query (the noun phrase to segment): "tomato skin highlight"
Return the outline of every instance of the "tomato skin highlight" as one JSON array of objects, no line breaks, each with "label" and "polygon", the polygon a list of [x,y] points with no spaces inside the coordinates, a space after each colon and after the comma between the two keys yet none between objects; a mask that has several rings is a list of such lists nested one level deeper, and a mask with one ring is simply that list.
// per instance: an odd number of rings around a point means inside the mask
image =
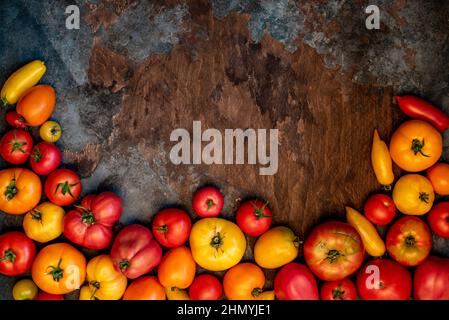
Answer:
[{"label": "tomato skin highlight", "polygon": [[364,205],[364,213],[367,219],[371,222],[377,225],[382,226],[389,224],[394,218],[396,214],[396,210],[394,202],[392,198],[387,195],[383,194],[375,194],[370,196]]},{"label": "tomato skin highlight", "polygon": [[29,132],[28,132],[23,129],[15,129],[10,131],[9,131],[4,135],[0,141],[0,153],[4,160],[10,163],[15,164],[21,164],[25,162],[28,158],[30,154],[33,147],[33,139]]},{"label": "tomato skin highlight", "polygon": [[0,273],[9,276],[17,276],[27,272],[30,269],[36,254],[36,247],[33,241],[24,234],[20,232],[12,231],[0,235]]},{"label": "tomato skin highlight", "polygon": [[25,119],[27,125],[33,127],[42,125],[50,117],[53,112],[56,101],[56,95],[54,90],[51,86],[47,85],[37,85],[26,91],[20,98],[17,104],[16,111],[21,116]]},{"label": "tomato skin highlight", "polygon": [[5,115],[5,119],[7,123],[11,126],[15,128],[22,129],[26,129],[27,127],[26,122],[25,124],[25,119],[21,116],[15,111],[8,111]]},{"label": "tomato skin highlight", "polygon": [[242,204],[237,211],[236,216],[236,220],[237,224],[243,232],[250,236],[257,237],[261,235],[267,231],[270,227],[272,220],[272,214],[266,203],[259,200],[255,200],[253,201],[247,201]]},{"label": "tomato skin highlight", "polygon": [[222,286],[219,280],[214,276],[210,274],[201,274],[194,279],[189,289],[189,295],[192,300],[218,300],[222,297],[223,293]]},{"label": "tomato skin highlight", "polygon": [[153,221],[152,226],[153,235],[162,246],[169,248],[177,247],[183,245],[188,240],[191,228],[191,220],[188,214],[182,210],[174,208],[167,208],[157,213]]},{"label": "tomato skin highlight", "polygon": [[40,175],[47,175],[57,169],[60,165],[62,160],[62,156],[61,152],[58,147],[53,144],[46,142],[40,142],[32,149],[30,157],[30,164],[33,171]]},{"label": "tomato skin highlight", "polygon": [[50,174],[45,182],[44,189],[46,195],[49,200],[53,203],[60,206],[67,206],[73,204],[78,198],[82,190],[81,180],[77,173],[71,170],[67,169],[57,169]]},{"label": "tomato skin highlight", "polygon": [[414,275],[414,285],[413,289],[414,295],[414,299],[419,300],[449,300],[449,259],[431,256],[416,268]]},{"label": "tomato skin highlight", "polygon": [[[412,278],[409,271],[398,263],[387,259],[376,259],[366,263],[359,271],[356,282],[358,294],[362,300],[409,300],[412,290]],[[377,283],[373,277],[374,271],[379,277],[379,282]]]},{"label": "tomato skin highlight", "polygon": [[428,215],[427,220],[431,229],[434,233],[440,237],[445,238],[449,238],[449,202],[440,202],[434,206]]},{"label": "tomato skin highlight", "polygon": [[277,300],[319,300],[319,295],[317,283],[312,273],[305,265],[297,263],[290,263],[286,265],[276,274],[274,282],[274,289]]},{"label": "tomato skin highlight", "polygon": [[224,198],[222,194],[218,188],[209,186],[198,189],[194,194],[192,202],[192,206],[194,211],[198,216],[203,217],[214,217],[220,214],[224,204]]},{"label": "tomato skin highlight", "polygon": [[395,96],[395,98],[401,111],[408,116],[414,119],[419,119],[428,122],[432,125],[442,133],[449,127],[449,117],[442,111],[430,103],[422,99],[415,96],[409,95],[403,96]]},{"label": "tomato skin highlight", "polygon": [[327,282],[323,284],[320,290],[320,296],[321,300],[357,300],[357,291],[355,286],[353,282],[348,278],[343,279],[338,281]]}]

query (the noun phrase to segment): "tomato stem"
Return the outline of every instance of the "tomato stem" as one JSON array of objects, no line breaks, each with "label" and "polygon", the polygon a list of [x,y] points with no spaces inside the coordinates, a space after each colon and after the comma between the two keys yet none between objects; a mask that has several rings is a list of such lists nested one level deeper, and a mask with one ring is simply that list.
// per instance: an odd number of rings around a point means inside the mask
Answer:
[{"label": "tomato stem", "polygon": [[166,235],[168,231],[168,227],[167,225],[163,225],[159,227],[158,226],[158,230],[163,232],[164,236],[165,240],[166,239]]},{"label": "tomato stem", "polygon": [[332,296],[334,300],[340,299],[338,300],[344,300],[344,297],[345,291],[341,289],[341,285],[337,285],[339,286],[337,288],[332,290]]},{"label": "tomato stem", "polygon": [[256,297],[260,295],[263,291],[261,288],[254,288],[251,293],[253,297]]},{"label": "tomato stem", "polygon": [[0,261],[4,261],[7,260],[12,263],[14,263],[16,256],[16,255],[11,249],[7,249],[6,251],[5,249],[4,255],[1,259],[0,257]]},{"label": "tomato stem", "polygon": [[119,269],[123,272],[124,272],[129,268],[130,264],[130,262],[126,260],[123,260],[119,262]]},{"label": "tomato stem", "polygon": [[62,259],[59,259],[58,263],[56,267],[52,266],[47,267],[51,269],[51,271],[47,273],[50,274],[53,278],[54,281],[59,282],[60,279],[63,278],[63,270],[60,266],[62,262]]},{"label": "tomato stem", "polygon": [[300,245],[304,243],[303,242],[302,239],[301,241],[299,237],[295,237],[295,239],[293,241],[294,246],[297,248],[299,248]]},{"label": "tomato stem", "polygon": [[68,181],[65,181],[63,184],[62,182],[58,184],[55,190],[55,195],[58,191],[60,187],[61,188],[61,192],[64,196],[65,195],[68,193],[73,199],[74,197],[71,191],[71,188],[79,184],[77,183],[71,184],[70,185]]},{"label": "tomato stem", "polygon": [[93,212],[89,211],[87,211],[83,213],[81,217],[82,222],[88,225],[92,225],[96,223]]},{"label": "tomato stem", "polygon": [[41,221],[42,220],[42,216],[40,211],[38,210],[34,209],[30,211],[30,213],[32,217],[33,220],[37,220]]},{"label": "tomato stem", "polygon": [[219,231],[217,232],[211,240],[210,245],[213,247],[218,249],[219,248],[223,245],[223,238]]},{"label": "tomato stem", "polygon": [[216,205],[212,199],[207,199],[206,204],[207,204],[207,208],[208,212],[213,206],[217,206]]},{"label": "tomato stem", "polygon": [[327,255],[328,256],[324,259],[329,260],[330,263],[332,263],[339,259],[341,255],[340,251],[333,249],[332,249],[328,251]]},{"label": "tomato stem", "polygon": [[11,181],[9,185],[8,185],[4,194],[6,197],[8,201],[13,199],[18,192],[18,190],[16,186],[16,181],[15,176]]},{"label": "tomato stem", "polygon": [[41,152],[39,149],[40,148],[36,148],[31,156],[33,160],[33,161],[37,163],[41,161],[42,157],[42,153]]},{"label": "tomato stem", "polygon": [[410,235],[409,235],[405,238],[405,242],[406,246],[411,247],[415,246],[416,241],[414,236]]},{"label": "tomato stem", "polygon": [[254,209],[254,213],[257,219],[265,218],[269,218],[272,216],[266,215],[264,213],[264,211],[267,205],[268,205],[268,201],[267,201],[263,204],[261,208],[258,208],[258,207],[255,200],[253,203],[252,201],[252,205]]},{"label": "tomato stem", "polygon": [[413,139],[412,142],[411,150],[415,153],[413,154],[416,155],[419,153],[423,156],[425,157],[429,157],[429,155],[424,154],[422,150],[425,145],[425,143],[424,138],[422,141],[418,139]]},{"label": "tomato stem", "polygon": [[1,100],[3,107],[7,108],[11,107],[11,104],[7,101],[6,97],[2,97]]},{"label": "tomato stem", "polygon": [[423,202],[427,204],[428,204],[429,198],[429,194],[424,192],[420,192],[419,195],[419,199]]}]

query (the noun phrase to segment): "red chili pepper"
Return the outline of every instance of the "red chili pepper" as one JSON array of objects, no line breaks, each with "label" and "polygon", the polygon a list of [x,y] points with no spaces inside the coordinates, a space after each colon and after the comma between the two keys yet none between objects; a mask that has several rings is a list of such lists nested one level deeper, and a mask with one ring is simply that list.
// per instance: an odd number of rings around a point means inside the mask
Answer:
[{"label": "red chili pepper", "polygon": [[398,103],[399,107],[403,113],[412,118],[426,121],[433,125],[437,129],[442,133],[449,127],[449,117],[442,111],[430,103],[420,98],[409,95],[404,96],[395,96],[395,98]]}]

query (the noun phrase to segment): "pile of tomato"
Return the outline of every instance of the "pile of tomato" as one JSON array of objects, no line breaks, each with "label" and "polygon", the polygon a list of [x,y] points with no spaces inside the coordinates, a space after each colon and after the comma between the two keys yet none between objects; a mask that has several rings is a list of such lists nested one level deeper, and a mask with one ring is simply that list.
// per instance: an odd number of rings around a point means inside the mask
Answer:
[{"label": "pile of tomato", "polygon": [[[1,97],[4,104],[16,106],[15,111],[7,111],[6,121],[13,128],[0,139],[0,156],[13,167],[0,171],[0,210],[6,214],[23,215],[23,232],[13,231],[0,234],[0,273],[9,276],[22,276],[31,271],[31,278],[20,279],[13,288],[14,299],[64,299],[64,295],[78,290],[80,300],[158,300],[171,299],[216,300],[224,298],[235,300],[303,300],[408,299],[412,296],[417,299],[449,299],[449,259],[429,257],[432,246],[431,230],[421,216],[428,213],[427,221],[436,236],[449,238],[449,202],[441,202],[434,206],[435,195],[449,195],[449,164],[438,163],[442,152],[442,134],[449,125],[449,118],[431,104],[414,97],[398,97],[399,107],[413,119],[402,124],[393,135],[388,149],[375,130],[371,158],[376,177],[386,190],[392,189],[392,197],[387,191],[369,196],[364,206],[364,214],[346,206],[346,221],[330,221],[314,227],[303,243],[288,226],[272,226],[273,215],[267,202],[257,199],[241,203],[235,215],[235,223],[220,217],[224,203],[224,197],[218,188],[211,186],[202,187],[193,194],[192,209],[198,218],[195,222],[187,212],[178,208],[166,208],[155,215],[150,227],[139,224],[125,225],[115,236],[114,229],[122,214],[122,199],[112,191],[86,195],[80,199],[82,184],[79,175],[71,169],[61,168],[61,152],[55,143],[61,135],[61,127],[54,121],[49,121],[55,106],[56,97],[52,86],[37,84],[45,72],[45,65],[40,61],[34,61],[15,72],[3,86]],[[247,237],[257,238],[253,250],[253,261],[241,262],[248,248]],[[277,269],[273,288],[266,290],[265,269]],[[104,252],[87,261],[79,247]],[[393,162],[404,171],[409,171],[394,183]],[[36,144],[30,131],[37,127],[42,141]],[[384,227],[389,225],[384,242],[376,226]],[[296,262],[302,245],[305,262]],[[417,173],[426,170],[426,175]]]}]

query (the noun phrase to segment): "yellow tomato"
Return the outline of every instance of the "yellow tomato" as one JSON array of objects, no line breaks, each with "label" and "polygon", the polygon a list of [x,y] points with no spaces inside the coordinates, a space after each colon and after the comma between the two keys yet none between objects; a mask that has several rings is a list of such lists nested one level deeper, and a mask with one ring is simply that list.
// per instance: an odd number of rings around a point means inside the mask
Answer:
[{"label": "yellow tomato", "polygon": [[38,293],[38,289],[36,285],[32,280],[28,279],[23,279],[21,280],[20,280],[14,285],[13,290],[13,296],[14,300],[31,300],[35,298]]},{"label": "yellow tomato", "polygon": [[96,257],[89,261],[86,271],[87,273],[87,280],[93,297],[100,300],[116,300],[120,299],[126,290],[127,282],[126,276],[116,269],[110,256],[104,254]]},{"label": "yellow tomato", "polygon": [[81,287],[79,295],[79,300],[96,300],[95,297],[95,290],[91,289],[92,288],[88,285],[83,285],[85,286]]},{"label": "yellow tomato", "polygon": [[246,247],[246,240],[241,230],[236,224],[221,218],[204,218],[195,223],[191,229],[190,238],[190,245],[193,257],[196,263],[205,269],[212,271],[222,271],[230,268],[237,264],[243,257]]},{"label": "yellow tomato", "polygon": [[273,227],[257,239],[254,249],[254,257],[257,264],[262,267],[268,269],[276,269],[294,260],[298,254],[299,240],[292,230],[286,227]]},{"label": "yellow tomato", "polygon": [[179,289],[175,287],[170,287],[172,288],[165,288],[165,292],[166,294],[167,300],[190,300],[190,298],[187,292],[184,290]]},{"label": "yellow tomato", "polygon": [[23,221],[23,227],[25,232],[28,237],[36,241],[43,243],[53,240],[60,236],[63,230],[63,222],[65,213],[63,208],[48,202],[44,202],[26,214]]},{"label": "yellow tomato", "polygon": [[434,200],[434,191],[431,182],[423,176],[416,174],[407,174],[400,178],[395,185],[393,191],[393,201],[400,212],[410,215],[422,215],[428,212],[432,207]]},{"label": "yellow tomato", "polygon": [[45,142],[53,143],[59,140],[61,136],[62,131],[61,127],[58,122],[54,121],[45,121],[47,122],[43,123],[39,130],[39,134],[42,140],[47,141]]},{"label": "yellow tomato", "polygon": [[437,162],[442,153],[442,139],[441,135],[436,129],[426,122],[418,120],[411,120],[402,124],[394,133],[390,142],[390,155],[394,162],[401,168],[407,171],[414,172],[418,172],[427,169]]}]

